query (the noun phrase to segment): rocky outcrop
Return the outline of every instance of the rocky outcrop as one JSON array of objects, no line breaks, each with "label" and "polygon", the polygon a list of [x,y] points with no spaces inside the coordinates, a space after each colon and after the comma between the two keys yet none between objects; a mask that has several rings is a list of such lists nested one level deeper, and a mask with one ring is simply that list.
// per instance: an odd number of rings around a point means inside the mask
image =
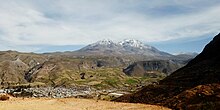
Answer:
[{"label": "rocky outcrop", "polygon": [[4,101],[9,100],[11,96],[10,95],[5,93],[1,93],[0,96],[0,101]]},{"label": "rocky outcrop", "polygon": [[152,76],[157,74],[158,73],[165,74],[163,75],[168,75],[178,69],[184,66],[184,64],[173,62],[175,61],[169,60],[157,60],[153,61],[142,61],[136,62],[128,66],[127,68],[123,69],[123,72],[128,75],[131,76],[137,76],[141,77],[146,76]]},{"label": "rocky outcrop", "polygon": [[43,66],[45,62],[41,64],[37,64],[30,69],[26,72],[25,73],[24,77],[27,82],[31,82],[33,78],[33,76],[39,72],[39,71]]}]

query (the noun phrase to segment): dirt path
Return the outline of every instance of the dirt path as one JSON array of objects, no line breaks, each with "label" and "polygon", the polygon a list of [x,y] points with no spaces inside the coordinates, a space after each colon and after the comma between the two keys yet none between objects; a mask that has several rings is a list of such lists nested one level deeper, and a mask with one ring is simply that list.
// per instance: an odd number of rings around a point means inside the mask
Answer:
[{"label": "dirt path", "polygon": [[50,99],[42,98],[38,99],[34,98],[27,98],[23,99],[19,98],[14,98],[7,101],[0,101],[0,110],[170,110],[168,109],[163,107],[151,105],[138,104],[124,103],[113,102],[103,101],[98,101],[98,102],[94,100],[84,99],[67,98],[65,99]]}]

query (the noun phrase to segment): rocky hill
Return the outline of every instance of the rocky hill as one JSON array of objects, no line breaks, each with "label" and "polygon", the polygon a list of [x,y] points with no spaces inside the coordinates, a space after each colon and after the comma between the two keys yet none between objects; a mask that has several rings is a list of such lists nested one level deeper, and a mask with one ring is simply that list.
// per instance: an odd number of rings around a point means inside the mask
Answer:
[{"label": "rocky hill", "polygon": [[220,58],[220,34],[214,37],[214,38],[204,49],[197,57],[192,60],[184,67],[176,71],[169,76],[164,79],[160,81],[158,85],[152,85],[144,87],[143,89],[133,94],[123,96],[115,100],[118,101],[140,103],[158,104],[169,107],[173,109],[189,110],[202,109],[209,109],[216,110],[220,109],[220,90],[219,86],[220,78],[220,62],[219,64]]},{"label": "rocky hill", "polygon": [[14,84],[21,83],[26,83],[28,82],[24,79],[25,73],[25,72],[36,65],[41,63],[47,59],[44,56],[36,54],[30,53],[21,53],[14,51],[4,51],[0,52],[0,80],[1,86],[7,86],[11,84],[16,85]]},{"label": "rocky hill", "polygon": [[136,62],[128,66],[127,68],[123,69],[123,72],[128,75],[131,76],[147,77],[152,76],[150,77],[155,77],[159,75],[166,75],[164,76],[171,75],[169,74],[184,66],[185,64],[178,63],[171,60],[154,60],[152,61],[142,61]]}]

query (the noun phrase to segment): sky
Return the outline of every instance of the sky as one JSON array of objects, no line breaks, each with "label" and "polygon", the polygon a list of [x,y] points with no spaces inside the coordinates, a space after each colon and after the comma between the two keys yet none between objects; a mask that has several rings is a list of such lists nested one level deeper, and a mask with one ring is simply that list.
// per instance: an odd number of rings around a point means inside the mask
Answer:
[{"label": "sky", "polygon": [[76,50],[84,46],[103,39],[110,39],[116,42],[126,39],[135,39],[147,44],[154,46],[159,49],[170,53],[191,52],[201,52],[202,48],[217,34],[220,32],[220,0],[0,0],[0,50],[14,50],[24,52],[42,52],[65,51],[71,51]]}]

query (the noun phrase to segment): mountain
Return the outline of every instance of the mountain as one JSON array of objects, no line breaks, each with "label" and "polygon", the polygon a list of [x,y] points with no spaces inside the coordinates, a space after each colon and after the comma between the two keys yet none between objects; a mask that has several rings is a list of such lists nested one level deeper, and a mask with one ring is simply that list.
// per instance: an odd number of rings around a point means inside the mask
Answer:
[{"label": "mountain", "polygon": [[78,52],[89,53],[98,54],[102,55],[105,54],[103,55],[108,54],[112,55],[117,54],[121,54],[122,51],[123,53],[123,48],[119,45],[110,40],[105,40],[107,39],[103,40],[102,40],[95,43],[89,45],[79,50]]},{"label": "mountain", "polygon": [[199,54],[194,52],[192,53],[188,53],[190,52],[186,53],[182,53],[175,55],[176,59],[183,60],[187,60],[188,58],[189,61],[196,57],[196,56]]},{"label": "mountain", "polygon": [[[143,61],[162,60],[171,60],[175,62],[176,63],[184,64],[184,65],[193,58],[196,56],[194,55],[183,54],[181,55],[173,55],[159,50],[152,46],[144,44],[141,42],[137,40],[131,39],[127,39],[116,43],[110,40],[106,39],[88,45],[76,51],[70,52],[59,52],[48,54],[51,55],[57,55],[57,56],[61,55],[71,57],[83,58],[87,58],[100,59],[104,67],[105,66],[113,65],[118,66],[127,66],[131,64],[132,63],[139,61]],[[107,63],[109,62],[103,59],[109,59],[110,63]],[[116,63],[113,62],[118,62]]]},{"label": "mountain", "polygon": [[[123,66],[128,66],[122,70],[124,73],[130,76],[140,76],[142,77],[150,75],[151,76],[162,76],[168,75],[172,72],[187,64],[189,61],[195,57],[195,54],[189,54],[184,53],[177,55],[172,55],[168,53],[164,52],[161,51],[152,46],[144,44],[141,42],[137,40],[131,39],[126,39],[115,44],[113,41],[109,40],[103,40],[89,45],[79,50],[80,55],[90,55],[99,56],[101,55],[109,57],[116,57],[116,55],[119,60],[120,58],[121,63],[126,64]],[[106,65],[105,60],[101,62],[105,62],[101,64]]]},{"label": "mountain", "polygon": [[131,39],[126,39],[126,40],[116,43],[110,40],[105,40],[99,41],[95,43],[89,45],[79,50],[78,52],[85,53],[106,55],[123,56],[134,55],[138,56],[138,55],[150,57],[157,59],[167,58],[172,57],[172,55],[165,52],[160,51],[154,47],[147,45],[145,45],[141,42],[137,40]]},{"label": "mountain", "polygon": [[167,77],[159,82],[159,84],[155,85],[150,85],[143,88],[139,91],[133,94],[123,96],[114,100],[117,101],[139,103],[156,104],[169,107],[169,108],[183,110],[195,110],[200,109],[198,110],[205,109],[203,110],[209,109],[216,110],[220,109],[220,47],[220,34],[218,34],[210,43],[206,45],[203,51],[192,60],[188,64],[182,68],[177,70]]},{"label": "mountain", "polygon": [[172,55],[168,53],[161,51],[160,51],[154,47],[149,45],[144,44],[141,42],[137,40],[131,39],[127,39],[118,43],[129,53],[136,54],[140,54],[146,56],[162,57],[164,58],[167,57],[167,58],[172,57]]}]

